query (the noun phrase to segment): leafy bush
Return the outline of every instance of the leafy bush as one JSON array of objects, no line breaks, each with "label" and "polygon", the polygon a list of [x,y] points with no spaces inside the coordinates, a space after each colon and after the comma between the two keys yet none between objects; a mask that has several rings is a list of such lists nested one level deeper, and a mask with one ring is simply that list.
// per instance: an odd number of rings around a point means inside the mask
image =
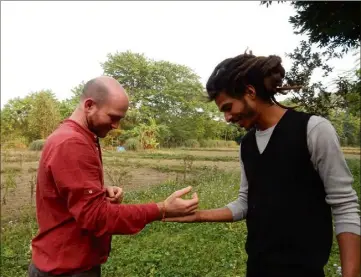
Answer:
[{"label": "leafy bush", "polygon": [[203,148],[213,148],[217,146],[216,143],[216,141],[214,140],[200,140],[200,146]]},{"label": "leafy bush", "polygon": [[41,151],[43,148],[45,141],[46,140],[40,139],[38,140],[36,140],[32,142],[29,146],[29,150],[36,151]]},{"label": "leafy bush", "polygon": [[131,150],[136,151],[141,149],[141,145],[138,138],[130,138],[125,142],[124,146],[126,150]]},{"label": "leafy bush", "polygon": [[184,144],[185,147],[196,148],[200,147],[200,143],[195,139],[189,139],[185,141]]}]

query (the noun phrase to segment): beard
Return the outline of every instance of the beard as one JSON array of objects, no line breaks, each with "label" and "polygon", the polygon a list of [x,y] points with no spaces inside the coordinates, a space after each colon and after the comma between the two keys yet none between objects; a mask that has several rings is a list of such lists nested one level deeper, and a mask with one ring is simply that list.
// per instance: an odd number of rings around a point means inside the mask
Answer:
[{"label": "beard", "polygon": [[106,137],[106,136],[109,131],[109,126],[104,124],[102,124],[96,123],[100,121],[94,116],[87,116],[86,119],[88,127],[89,130],[97,136],[97,137],[102,138]]},{"label": "beard", "polygon": [[[243,112],[238,114],[231,122],[239,126],[239,128],[243,128],[247,131],[251,130],[255,125],[256,117],[257,119],[257,114],[256,110],[251,107],[245,100],[242,100],[244,105],[244,110]],[[250,123],[245,126],[241,126],[239,122],[241,121],[245,123],[248,122]]]}]

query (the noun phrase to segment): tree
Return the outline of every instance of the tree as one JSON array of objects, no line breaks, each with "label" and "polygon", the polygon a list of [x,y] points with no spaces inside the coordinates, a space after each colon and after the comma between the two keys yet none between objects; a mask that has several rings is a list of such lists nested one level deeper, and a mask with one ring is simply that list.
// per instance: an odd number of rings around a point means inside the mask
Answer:
[{"label": "tree", "polygon": [[346,146],[360,146],[360,117],[353,115],[342,110],[331,110],[330,113],[330,120],[335,128],[339,136],[341,145]]},{"label": "tree", "polygon": [[49,134],[57,127],[61,120],[59,108],[59,104],[55,96],[49,89],[45,91],[40,91],[34,94],[34,100],[32,109],[30,111],[28,118],[29,122],[29,126],[32,130],[36,132],[40,139],[46,139]]},{"label": "tree", "polygon": [[338,90],[338,94],[343,98],[343,102],[341,107],[348,113],[352,114],[353,116],[360,117],[360,105],[361,101],[360,97],[361,87],[361,70],[357,70],[354,72],[354,76],[339,76],[335,82],[337,86]]},{"label": "tree", "polygon": [[[292,1],[291,4],[296,10],[296,15],[289,18],[289,22],[292,24],[296,34],[307,34],[311,43],[316,44],[323,48],[327,48],[333,52],[336,48],[340,47],[342,52],[346,52],[350,49],[360,47],[361,13],[361,3],[358,1]],[[261,4],[268,6],[274,1],[261,1]],[[276,1],[281,3],[286,1]]]},{"label": "tree", "polygon": [[83,90],[85,83],[84,81],[82,82],[71,90],[72,94],[71,98],[61,101],[59,108],[60,109],[61,119],[64,119],[69,117],[72,113],[78,104],[80,99],[80,96]]},{"label": "tree", "polygon": [[111,76],[118,80],[126,89],[130,97],[130,109],[135,107],[141,111],[145,121],[150,117],[154,118],[158,121],[163,121],[168,119],[172,116],[178,116],[183,113],[194,112],[197,107],[199,108],[201,104],[199,102],[203,93],[203,89],[198,76],[185,66],[163,61],[155,61],[147,58],[143,55],[128,51],[122,53],[108,54],[108,60],[102,64],[104,70],[104,74]]},{"label": "tree", "polygon": [[34,98],[34,93],[33,93],[23,98],[17,97],[9,100],[7,104],[6,103],[1,111],[1,140],[4,141],[12,140],[16,137],[26,137],[28,143],[35,138],[36,134],[29,126],[28,116],[33,106]]},{"label": "tree", "polygon": [[289,100],[297,105],[302,107],[305,111],[327,117],[329,116],[329,110],[339,106],[341,99],[337,96],[331,96],[331,92],[329,92],[321,82],[311,83],[311,78],[315,69],[322,69],[325,78],[333,69],[327,65],[323,59],[322,53],[311,51],[311,44],[305,41],[301,41],[301,46],[296,48],[293,53],[286,54],[292,61],[292,65],[290,69],[286,74],[285,81],[289,86],[302,85],[303,87],[301,91],[293,91],[290,99]]},{"label": "tree", "polygon": [[148,58],[141,54],[133,53],[129,51],[121,53],[108,54],[107,59],[102,65],[105,75],[111,76],[118,80],[126,89],[130,97],[130,106],[128,115],[121,124],[121,128],[133,129],[137,124],[148,124],[150,118],[154,119],[157,125],[163,125],[167,127],[167,131],[163,131],[163,135],[168,134],[173,138],[169,140],[162,136],[162,141],[169,143],[171,142],[176,144],[187,139],[203,137],[205,132],[203,122],[210,120],[219,115],[213,105],[209,105],[205,100],[205,94],[199,77],[192,70],[185,66],[164,61],[155,61]]}]

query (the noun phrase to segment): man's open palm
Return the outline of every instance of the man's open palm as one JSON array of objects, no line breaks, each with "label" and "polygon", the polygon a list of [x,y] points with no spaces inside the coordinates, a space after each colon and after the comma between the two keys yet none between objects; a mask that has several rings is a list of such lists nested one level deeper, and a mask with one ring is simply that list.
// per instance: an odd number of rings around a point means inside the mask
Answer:
[{"label": "man's open palm", "polygon": [[192,198],[190,199],[182,199],[181,197],[190,192],[192,188],[190,185],[189,187],[176,191],[167,198],[164,202],[166,210],[166,216],[169,217],[181,216],[187,214],[193,213],[198,207],[198,204],[199,200],[197,194],[198,193],[193,193]]}]

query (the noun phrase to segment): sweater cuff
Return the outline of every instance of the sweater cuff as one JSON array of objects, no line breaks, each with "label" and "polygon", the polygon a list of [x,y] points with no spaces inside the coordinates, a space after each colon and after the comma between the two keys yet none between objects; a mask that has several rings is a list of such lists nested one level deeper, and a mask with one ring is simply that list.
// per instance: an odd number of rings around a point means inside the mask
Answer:
[{"label": "sweater cuff", "polygon": [[227,208],[231,211],[233,219],[233,221],[239,221],[243,219],[243,212],[240,206],[237,202],[237,200],[226,205]]},{"label": "sweater cuff", "polygon": [[344,232],[351,233],[358,235],[361,235],[360,225],[355,224],[351,223],[344,223],[340,224],[336,224],[335,228],[335,232],[336,236],[340,234],[341,233],[346,233]]}]

